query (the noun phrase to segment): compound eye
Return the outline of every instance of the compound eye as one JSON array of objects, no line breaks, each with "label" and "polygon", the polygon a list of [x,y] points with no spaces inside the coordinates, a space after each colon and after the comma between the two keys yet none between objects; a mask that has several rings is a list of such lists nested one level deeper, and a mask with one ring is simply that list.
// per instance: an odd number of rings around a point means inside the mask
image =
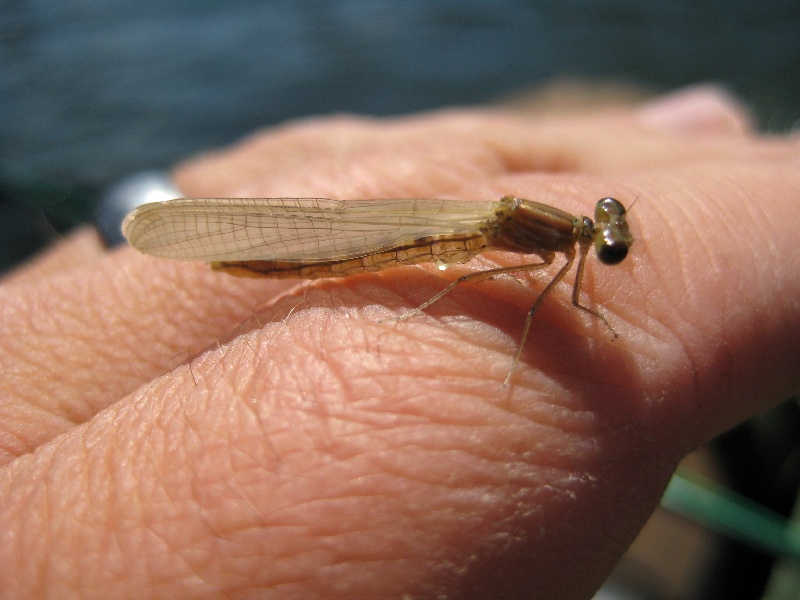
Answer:
[{"label": "compound eye", "polygon": [[597,222],[606,223],[625,218],[626,210],[624,206],[617,200],[614,198],[608,197],[602,199],[597,202],[595,210],[595,221]]},{"label": "compound eye", "polygon": [[601,262],[608,265],[616,265],[625,259],[628,253],[630,244],[625,240],[615,240],[607,239],[596,245],[596,254]]}]

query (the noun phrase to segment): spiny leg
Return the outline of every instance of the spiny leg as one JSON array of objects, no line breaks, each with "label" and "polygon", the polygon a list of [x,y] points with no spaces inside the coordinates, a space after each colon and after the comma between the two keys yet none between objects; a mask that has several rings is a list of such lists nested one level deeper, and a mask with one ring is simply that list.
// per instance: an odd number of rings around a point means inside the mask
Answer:
[{"label": "spiny leg", "polygon": [[577,308],[601,320],[616,339],[619,335],[610,325],[604,316],[600,312],[579,303],[579,295],[584,273],[585,261],[589,248],[589,244],[581,244],[580,253],[572,296],[572,304]]},{"label": "spiny leg", "polygon": [[547,267],[553,262],[553,255],[546,255],[542,263],[525,264],[479,271],[460,276],[441,291],[422,304],[397,318],[396,321],[403,321],[427,308],[442,298],[456,288],[459,284],[470,281],[479,281],[490,278],[495,276],[509,273],[531,271]]},{"label": "spiny leg", "polygon": [[[511,367],[504,381],[504,385],[508,384],[511,376],[519,362],[531,325],[534,315],[552,289],[564,278],[574,262],[574,253],[569,253],[567,257],[567,262],[539,295],[531,308],[526,318],[518,348]],[[576,307],[601,320],[615,337],[619,335],[610,325],[602,314],[595,310],[580,304],[579,299],[580,289],[584,272],[585,262],[589,248],[589,244],[580,244],[580,250],[575,282],[573,286],[572,304]]]},{"label": "spiny leg", "polygon": [[532,306],[527,315],[523,328],[519,344],[511,366],[504,380],[503,385],[507,385],[513,372],[518,364],[535,314],[545,299],[559,282],[561,281],[570,269],[574,261],[574,252],[567,254],[567,261],[539,295]]}]

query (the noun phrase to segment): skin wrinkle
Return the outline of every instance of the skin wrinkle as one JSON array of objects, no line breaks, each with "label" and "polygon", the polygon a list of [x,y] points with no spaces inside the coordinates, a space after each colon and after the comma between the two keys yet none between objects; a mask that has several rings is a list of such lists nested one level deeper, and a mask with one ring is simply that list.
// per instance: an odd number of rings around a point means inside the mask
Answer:
[{"label": "skin wrinkle", "polygon": [[[432,383],[448,376],[447,372],[441,370],[435,373],[426,374],[427,360],[419,357],[434,354],[450,357],[449,363],[461,362],[460,351],[462,345],[459,340],[452,340],[452,335],[442,335],[441,328],[434,325],[428,326],[418,326],[417,331],[429,331],[431,335],[409,337],[404,352],[396,355],[404,355],[408,374],[417,377],[431,378]],[[460,360],[455,360],[457,355]]]},{"label": "skin wrinkle", "polygon": [[[425,152],[425,148],[417,144],[408,144],[408,151],[401,146],[396,149],[397,158],[391,160],[392,172],[380,178],[379,189],[384,190],[381,195],[391,197],[393,188],[399,191],[396,195],[404,197],[425,196],[425,190],[429,190],[435,180],[436,186],[445,189],[457,186],[466,180],[484,179],[496,172],[503,171],[497,157],[480,147],[469,151],[474,152],[474,156],[465,157],[465,161],[451,162],[449,154],[433,148],[427,153],[430,157],[428,167],[421,175],[417,162],[405,158],[418,151]],[[376,169],[368,169],[367,178],[372,176]],[[416,182],[411,186],[407,185],[409,181]],[[369,195],[359,194],[365,198]],[[390,184],[384,188],[385,183]]]},{"label": "skin wrinkle", "polygon": [[[114,452],[114,446],[109,447],[107,451],[102,453],[93,452],[91,436],[92,436],[92,425],[84,428],[77,441],[81,446],[83,456],[86,466],[81,475],[85,492],[87,496],[92,498],[92,505],[101,506],[108,506],[113,493],[111,489],[104,488],[103,481],[114,472],[113,462]],[[95,557],[83,552],[78,562],[89,564],[101,562],[108,567],[109,563],[103,549],[104,536],[96,535],[100,542],[93,547]],[[110,519],[101,511],[92,514],[92,528],[99,534],[109,529]],[[90,568],[84,569],[78,568],[82,576],[85,570],[90,572]]]},{"label": "skin wrinkle", "polygon": [[[718,364],[718,368],[730,369],[732,364],[732,357],[726,349],[729,343],[725,338],[719,341],[715,339],[717,352],[713,355],[715,360]],[[725,215],[722,221],[718,221],[721,227],[714,232],[718,235],[722,234],[722,228],[728,229],[727,235],[732,235],[739,238],[736,231],[739,221],[735,222],[728,220],[722,199],[720,201],[720,213]],[[721,288],[728,290],[730,282],[727,275],[730,269],[724,268],[724,261],[721,266],[718,259],[712,259],[712,263],[716,268],[716,272],[720,277],[724,277],[725,281]],[[723,301],[739,313],[743,298],[732,298],[730,290],[721,296]],[[724,320],[718,327],[725,331],[732,331],[737,328],[725,324],[725,320],[729,322],[733,315],[723,307],[717,312]],[[705,246],[709,255],[713,256],[715,252],[713,245],[707,241],[698,233],[698,237]],[[757,277],[760,271],[759,269],[744,269]],[[716,339],[716,335],[709,330],[706,334]],[[748,286],[758,288],[758,283],[752,282]],[[714,325],[712,321],[702,330],[706,330]],[[754,243],[756,240],[748,240],[744,243]],[[745,208],[750,211],[749,205],[745,204]],[[737,269],[742,269],[741,265],[737,265]],[[721,198],[727,198],[723,193]],[[735,290],[735,281],[732,286]],[[698,322],[695,327],[701,326]]]},{"label": "skin wrinkle", "polygon": [[[427,336],[423,336],[426,337],[427,339]],[[413,354],[413,353],[412,352],[412,354]]]},{"label": "skin wrinkle", "polygon": [[[773,259],[765,262],[773,268],[773,272],[764,275],[773,281],[781,281],[778,270],[783,261],[787,258],[776,242],[773,236],[765,236],[762,240],[766,242],[770,254]],[[753,213],[753,222],[758,223],[760,222],[769,223],[768,230],[775,230],[779,225],[779,223],[774,223],[771,212],[767,206],[761,206],[754,203],[750,205],[750,209]],[[780,297],[786,299],[785,294]]]},{"label": "skin wrinkle", "polygon": [[302,512],[306,512],[306,513],[310,511],[310,507],[306,505],[303,505],[299,507]]},{"label": "skin wrinkle", "polygon": [[506,143],[497,143],[487,139],[486,144],[498,158],[502,167],[502,172],[509,174],[519,173],[542,172],[556,173],[563,172],[579,172],[578,158],[569,148],[559,149],[550,148],[546,149],[538,148],[536,153],[528,152],[524,147],[516,148],[508,148]]},{"label": "skin wrinkle", "polygon": [[[463,343],[453,342],[447,350],[451,352],[453,348],[463,347],[468,350],[468,346],[480,340],[481,351],[493,350],[497,351],[501,346],[493,348],[487,344],[485,336],[467,336],[460,333],[459,320],[469,318],[471,313],[483,315],[487,313],[487,308],[491,303],[506,302],[506,298],[492,292],[496,291],[496,287],[483,285],[479,282],[474,284],[468,283],[458,287],[444,298],[421,313],[412,317],[417,328],[425,327],[423,319],[432,324],[426,331],[425,335],[419,335],[414,328],[414,338],[423,338],[426,344],[438,339],[446,340],[455,333]],[[459,276],[470,271],[460,268],[448,269],[446,278],[437,275],[436,279],[444,279],[444,283],[440,284],[432,281],[433,285],[428,286],[423,293],[415,287],[414,298],[404,303],[412,306],[420,304],[419,298],[429,298]],[[406,336],[407,327],[405,321],[395,323],[393,334],[404,336],[404,344],[414,340]],[[524,285],[512,292],[526,293],[531,300],[525,300],[530,304],[534,297]],[[477,269],[492,268],[492,263],[480,260]],[[493,331],[501,331],[495,326],[490,326]],[[497,314],[497,308],[493,306],[493,312]],[[445,323],[444,331],[439,323]],[[468,265],[472,266],[474,261],[469,261]],[[495,282],[505,278],[497,277]],[[407,307],[400,316],[407,313]],[[446,347],[434,345],[433,347]]]},{"label": "skin wrinkle", "polygon": [[[48,315],[55,313],[49,310],[38,310],[34,312],[23,310],[22,315],[30,314],[32,318],[26,327],[46,337],[51,337],[47,332],[54,331],[76,331],[81,332],[85,330],[82,325],[83,318],[73,313],[71,322],[64,323],[64,311],[60,313],[59,323],[48,321]],[[82,374],[88,376],[91,371],[91,381],[104,380],[96,378],[97,365],[109,364],[108,360],[97,363],[91,353],[76,351],[71,347],[65,347],[61,355],[61,362],[70,361],[78,367],[70,371],[73,378],[72,386],[80,386],[83,380]],[[46,348],[50,351],[55,347],[52,343],[46,346],[34,346],[26,345],[25,351],[16,355],[24,359],[28,355],[29,369],[42,370],[49,362],[29,353],[39,347]],[[108,322],[108,331],[119,331],[120,325],[116,317],[116,310],[103,314],[103,305],[100,305],[100,311],[90,311],[91,316],[98,318],[102,322]],[[56,292],[48,294],[48,305],[54,303],[58,305],[96,307],[95,303],[80,302],[76,303],[70,302],[68,298],[60,299]],[[86,346],[97,341],[88,333],[84,335],[71,336],[69,346]],[[88,298],[97,294],[86,286],[74,286],[69,285],[64,288],[71,290],[78,289]],[[85,360],[92,360],[92,370],[87,369],[88,363],[82,367],[75,362],[85,356]],[[141,357],[145,346],[137,344],[130,348]],[[71,415],[69,419],[73,422],[80,422],[85,419],[79,415]],[[61,412],[73,410],[69,405],[62,405]],[[121,295],[116,299],[124,305],[125,297]],[[114,356],[104,352],[100,355],[112,359]],[[59,379],[59,390],[63,390],[63,381]],[[144,360],[148,362],[153,362],[148,355]],[[112,349],[115,345],[105,346]],[[64,391],[69,394],[69,387]],[[52,393],[48,396],[54,397]],[[152,347],[147,349],[152,351]],[[41,389],[37,393],[38,397]],[[146,327],[146,323],[142,324]]]},{"label": "skin wrinkle", "polygon": [[[695,381],[691,388],[686,390],[687,405],[692,403],[687,400],[691,398],[699,398],[699,382],[696,378],[697,368],[691,356],[690,349],[687,345],[686,332],[686,322],[666,323],[665,331],[673,331],[669,336],[679,342],[679,347],[683,349],[682,353],[688,368],[694,375]],[[708,256],[713,256],[713,247],[705,242],[705,238],[695,226],[696,221],[690,214],[685,212],[684,218],[678,221],[684,223],[694,235],[690,241],[673,237],[672,246],[677,247],[691,246],[699,243],[704,246]],[[690,291],[700,280],[691,278],[681,280],[684,284],[677,286]],[[671,275],[662,275],[658,278],[663,282],[674,281],[675,269],[670,269]],[[678,302],[692,304],[691,295],[685,292],[680,297]],[[693,271],[679,263],[677,271],[678,275]],[[651,208],[660,213],[663,206],[655,202]],[[674,315],[680,315],[683,311],[678,304]],[[682,205],[669,207],[673,210],[681,210]],[[656,301],[664,296],[662,287]],[[666,219],[665,215],[655,220],[656,223]],[[659,269],[659,261],[654,261],[655,268]],[[678,254],[679,261],[683,259],[684,254]],[[647,236],[646,230],[642,235]],[[637,251],[636,244],[633,251]],[[678,333],[683,329],[683,334]],[[692,257],[696,259],[696,253]]]},{"label": "skin wrinkle", "polygon": [[[474,419],[470,419],[469,421],[457,426],[460,427],[473,427],[476,422],[481,423],[487,421],[487,416],[483,415]],[[468,401],[468,398],[462,398],[457,393],[454,397],[455,404],[462,404],[466,401]],[[421,402],[420,406],[427,407],[430,403],[428,398],[424,397],[420,397]],[[403,409],[403,407],[407,406],[406,402],[398,402],[397,405],[397,411]],[[439,409],[445,411],[445,414],[458,415],[458,413],[452,413],[452,411],[447,412],[445,407],[444,409]],[[497,414],[496,409],[492,408],[491,410]],[[390,436],[392,433],[391,429],[389,432]],[[437,411],[437,417],[440,411]],[[512,415],[514,416],[518,418],[518,415]],[[413,403],[413,399],[408,399],[411,400]],[[404,413],[407,411],[403,411]]]},{"label": "skin wrinkle", "polygon": [[[559,158],[554,161],[552,157],[559,154],[550,150],[543,150],[534,141],[510,149],[507,141],[519,139],[510,130],[508,135],[494,133],[490,136],[485,135],[487,129],[485,124],[476,122],[473,115],[467,112],[462,112],[461,116],[466,133],[465,140],[472,139],[466,147],[470,148],[474,146],[474,136],[478,134],[482,146],[492,155],[500,168],[486,173],[492,175],[498,175],[502,173],[512,173],[520,171],[549,171],[554,170],[546,165],[552,162],[559,163],[563,161]],[[508,124],[502,117],[502,113],[498,113],[492,121],[493,126],[503,131],[508,130]],[[564,154],[571,157],[571,153],[568,149]],[[536,147],[536,151],[532,152],[530,146]]]},{"label": "skin wrinkle", "polygon": [[[665,322],[659,322],[657,330],[663,335],[655,338],[660,342],[657,347],[651,342],[647,341],[643,345],[638,344],[633,348],[633,352],[640,356],[645,356],[656,368],[668,353],[680,357],[676,363],[685,365],[685,370],[691,374],[682,386],[683,390],[682,397],[687,399],[684,406],[691,407],[689,399],[698,397],[699,383],[697,376],[697,368],[691,358],[688,348],[678,333],[681,324]],[[674,270],[671,264],[663,265],[658,261],[653,261],[656,279],[663,282],[674,281]],[[696,424],[700,413],[699,409],[688,408],[682,421],[687,430],[691,429],[690,424]],[[648,339],[652,340],[655,333],[652,318],[648,318],[648,325],[637,328],[637,332],[649,331]],[[656,302],[660,302],[663,298],[663,288],[659,288],[657,296],[648,298],[647,305],[651,306]],[[650,207],[657,213],[661,213],[663,205],[655,203]],[[640,253],[648,253],[648,248],[640,246],[634,249]],[[654,237],[652,231],[646,231],[642,234],[650,239]],[[651,221],[660,222],[665,220],[666,216],[659,216]],[[677,247],[681,245],[672,237],[671,245]],[[684,268],[678,268],[678,274],[686,272]],[[673,382],[677,387],[677,377],[673,377]],[[661,356],[660,362],[655,361],[656,356]],[[659,398],[658,404],[663,403],[663,398]],[[653,369],[646,369],[642,372],[650,371]],[[670,275],[666,274],[669,269]]]},{"label": "skin wrinkle", "polygon": [[[350,327],[337,318],[337,314],[341,312],[341,308],[335,307],[325,313],[322,319],[320,337],[336,340],[320,358],[327,366],[329,371],[336,379],[336,391],[342,393],[346,397],[352,397],[352,391],[348,382],[347,366],[341,362],[350,362],[350,357],[363,355],[363,351],[358,350],[364,346],[364,341],[368,336],[360,327]],[[344,321],[351,321],[349,317]]]},{"label": "skin wrinkle", "polygon": [[[142,491],[141,505],[149,508],[156,497],[160,505],[165,508],[165,518],[149,521],[142,542],[148,550],[142,566],[146,571],[146,580],[172,584],[182,580],[190,581],[201,573],[203,568],[211,563],[218,550],[219,531],[209,516],[208,503],[203,501],[202,486],[198,486],[197,474],[201,472],[202,461],[196,464],[186,460],[179,471],[187,475],[179,480],[177,486],[169,486],[170,482],[175,483],[175,479],[169,476],[175,472],[175,464],[154,481],[158,487]],[[184,529],[185,533],[176,529],[173,524],[184,513],[194,515],[193,524],[203,524],[198,533],[187,539],[191,529]],[[189,434],[195,430],[189,418],[181,433],[181,440],[192,440],[196,448],[203,448],[202,436]],[[186,498],[194,509],[187,513]],[[196,452],[196,456],[205,456],[204,452]],[[209,586],[214,587],[212,579],[208,579]],[[187,488],[192,490],[189,494],[185,493]],[[204,535],[206,530],[212,535]]]},{"label": "skin wrinkle", "polygon": [[[11,363],[13,367],[4,373],[6,377],[16,376],[22,389],[25,389],[24,379],[25,373],[21,372],[23,367],[28,367],[27,371],[37,368],[46,370],[59,367],[56,365],[51,366],[51,362],[43,359],[46,350],[37,346],[32,347],[25,341],[9,348],[7,344],[12,344],[17,340],[7,331],[3,331],[3,339],[8,341],[3,344],[8,349],[3,352],[11,355],[16,359]],[[2,302],[3,306],[15,305],[13,312],[9,310],[4,310],[3,323],[15,322],[21,325],[23,329],[29,335],[37,333],[45,319],[49,318],[49,312],[44,314],[41,321],[37,321],[35,314],[24,310],[22,306],[17,305],[13,297],[7,303],[4,298]]]}]

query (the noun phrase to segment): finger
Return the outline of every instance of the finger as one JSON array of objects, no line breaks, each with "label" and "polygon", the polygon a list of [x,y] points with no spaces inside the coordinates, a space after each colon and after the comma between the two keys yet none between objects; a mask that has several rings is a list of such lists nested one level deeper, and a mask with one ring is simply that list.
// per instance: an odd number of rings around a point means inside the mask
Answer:
[{"label": "finger", "polygon": [[142,384],[182,364],[256,313],[258,305],[296,284],[291,282],[245,280],[232,285],[229,277],[211,273],[205,265],[153,260],[127,249],[52,274],[54,266],[72,261],[69,257],[45,259],[30,272],[20,274],[12,284],[0,288],[0,305],[4,311],[0,334],[0,365],[4,374],[0,387],[0,422],[3,463],[25,453],[92,416]]}]

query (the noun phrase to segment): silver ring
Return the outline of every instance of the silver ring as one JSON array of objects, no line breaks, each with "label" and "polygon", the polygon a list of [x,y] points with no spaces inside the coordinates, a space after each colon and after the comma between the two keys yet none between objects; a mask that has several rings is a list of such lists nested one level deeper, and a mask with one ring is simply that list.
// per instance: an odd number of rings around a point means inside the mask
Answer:
[{"label": "silver ring", "polygon": [[166,171],[141,171],[114,184],[103,193],[94,213],[94,225],[105,244],[109,247],[117,246],[125,242],[121,232],[121,223],[125,216],[134,209],[142,204],[180,197],[181,193]]}]

